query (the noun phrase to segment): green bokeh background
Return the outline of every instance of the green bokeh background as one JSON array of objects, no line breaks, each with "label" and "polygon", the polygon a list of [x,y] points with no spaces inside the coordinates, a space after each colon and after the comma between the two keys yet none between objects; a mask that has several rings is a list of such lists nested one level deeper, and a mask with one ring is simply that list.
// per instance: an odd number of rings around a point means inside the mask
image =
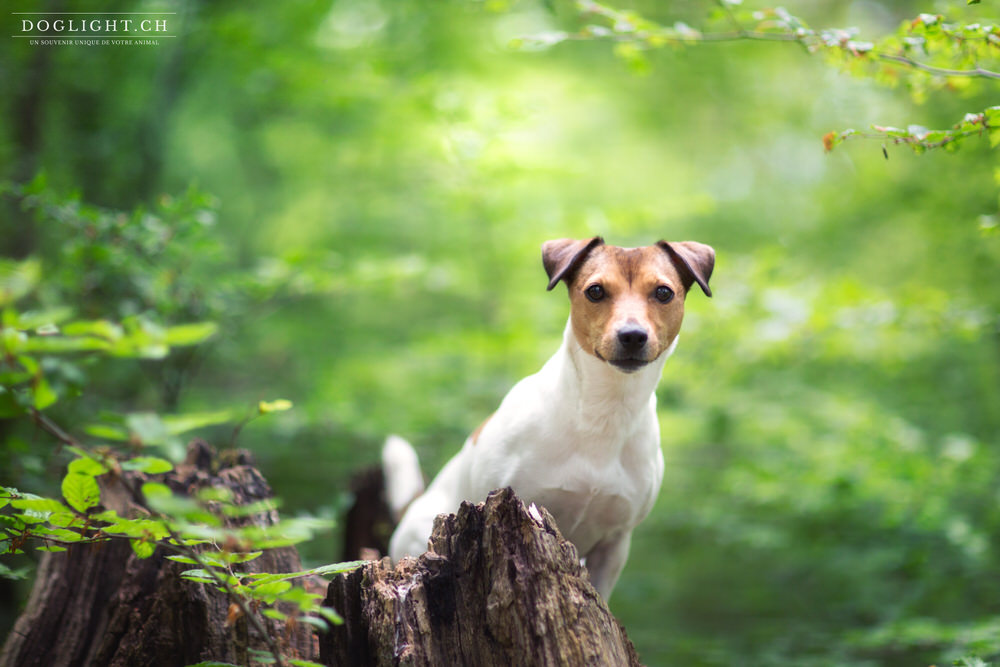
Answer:
[{"label": "green bokeh background", "polygon": [[[518,378],[535,371],[558,345],[569,307],[561,288],[547,294],[538,246],[548,238],[599,234],[619,246],[692,238],[716,247],[715,299],[692,293],[679,346],[658,390],[666,475],[658,503],[633,538],[632,556],[610,603],[649,665],[929,665],[967,654],[1000,655],[1000,451],[1000,237],[981,234],[978,216],[996,212],[996,150],[973,138],[957,153],[924,153],[860,141],[824,154],[821,137],[830,130],[881,125],[945,127],[996,99],[939,91],[918,106],[908,93],[850,77],[793,45],[739,42],[652,53],[644,74],[616,57],[607,43],[573,42],[540,52],[508,49],[513,37],[579,25],[571,3],[337,0],[332,2],[88,3],[86,11],[174,11],[178,37],[145,47],[40,47],[0,38],[0,177],[23,183],[44,169],[49,187],[103,207],[128,210],[195,186],[220,202],[212,237],[226,261],[190,249],[190,268],[209,289],[233,271],[306,287],[232,310],[181,392],[166,404],[154,378],[121,361],[93,367],[96,390],[52,411],[68,427],[94,409],[206,411],[280,397],[294,401],[295,410],[248,427],[242,436],[289,512],[338,513],[352,472],[376,461],[385,434],[398,432],[415,443],[427,472],[435,472]],[[884,34],[918,12],[948,9],[933,2],[799,1],[784,4],[815,26],[859,25],[865,34]],[[7,424],[0,482],[34,488],[54,484],[52,446],[39,434]],[[63,240],[7,202],[0,211],[0,250],[11,256],[36,255],[56,271]],[[713,2],[622,2],[664,22],[701,23]],[[335,533],[302,549],[310,563],[339,558]],[[4,619],[15,613],[24,590],[6,588]],[[975,15],[986,21],[996,9],[985,1]],[[23,11],[66,10],[38,2]],[[201,434],[223,445],[228,431]]]}]

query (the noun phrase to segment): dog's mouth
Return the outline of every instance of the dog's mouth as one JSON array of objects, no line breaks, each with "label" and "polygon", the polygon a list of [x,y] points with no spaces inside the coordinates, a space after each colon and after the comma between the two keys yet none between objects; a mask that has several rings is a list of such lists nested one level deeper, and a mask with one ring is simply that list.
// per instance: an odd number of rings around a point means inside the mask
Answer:
[{"label": "dog's mouth", "polygon": [[647,360],[633,357],[627,357],[615,359],[606,359],[601,355],[599,351],[595,349],[595,355],[603,361],[626,373],[630,373],[635,372],[649,363]]}]

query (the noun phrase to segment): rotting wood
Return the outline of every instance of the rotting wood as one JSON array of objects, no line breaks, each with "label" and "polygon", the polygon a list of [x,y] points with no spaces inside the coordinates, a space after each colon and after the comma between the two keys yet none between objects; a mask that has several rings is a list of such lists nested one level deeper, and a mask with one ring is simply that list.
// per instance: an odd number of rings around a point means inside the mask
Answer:
[{"label": "rotting wood", "polygon": [[[149,559],[138,559],[124,540],[104,543],[73,545],[65,552],[43,554],[32,595],[0,653],[1,667],[106,666],[180,667],[206,660],[256,664],[247,659],[247,648],[267,650],[266,644],[249,630],[244,620],[228,626],[229,600],[214,588],[180,578],[180,573],[191,566],[169,560],[161,547]],[[195,441],[189,448],[187,461],[166,475],[153,477],[186,496],[208,486],[230,489],[235,504],[242,505],[272,497],[269,486],[244,453],[230,452],[227,460],[220,461],[206,444]],[[289,656],[313,659],[317,649],[311,625],[292,627],[264,617],[265,626]],[[296,549],[289,547],[265,551],[261,557],[246,564],[247,572],[294,572],[302,569]],[[124,516],[139,511],[122,484],[102,480],[102,504]],[[269,510],[236,521],[270,525],[277,521],[277,513]],[[140,473],[128,473],[137,484],[145,479]]]},{"label": "rotting wood", "polygon": [[339,610],[346,622],[320,638],[320,659],[325,665],[349,667],[404,665],[489,667],[570,665],[633,666],[641,663],[624,630],[590,582],[573,545],[562,538],[549,512],[534,506],[526,507],[509,488],[494,492],[480,505],[464,503],[456,514],[437,517],[430,543],[430,551],[417,559],[405,558],[394,569],[388,557],[333,579],[324,604]]}]

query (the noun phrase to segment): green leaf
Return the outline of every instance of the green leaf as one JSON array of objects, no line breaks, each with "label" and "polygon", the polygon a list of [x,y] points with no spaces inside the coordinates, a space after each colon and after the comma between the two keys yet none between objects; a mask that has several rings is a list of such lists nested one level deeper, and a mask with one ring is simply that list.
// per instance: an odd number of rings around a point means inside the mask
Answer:
[{"label": "green leaf", "polygon": [[143,540],[133,540],[131,543],[132,548],[137,557],[141,559],[146,559],[153,555],[155,548],[155,543]]},{"label": "green leaf", "polygon": [[23,498],[10,501],[11,506],[18,509],[50,513],[57,512],[68,512],[69,508],[61,502],[57,500],[48,498]]},{"label": "green leaf", "polygon": [[343,619],[333,608],[327,607],[320,607],[318,612],[331,623],[338,625],[343,624]]},{"label": "green leaf", "polygon": [[251,580],[258,580],[262,582],[269,582],[285,580],[307,576],[337,574],[350,571],[367,563],[369,561],[358,560],[332,564],[317,567],[302,571],[287,573],[260,573],[248,575]]},{"label": "green leaf", "polygon": [[[28,568],[18,568],[17,570],[13,570],[2,563],[0,563],[0,578],[3,578],[13,580],[21,580],[26,579],[29,571]],[[1,549],[0,553],[2,553]]]},{"label": "green leaf", "polygon": [[273,654],[267,651],[256,649],[249,649],[248,652],[254,661],[264,664],[274,664],[276,660]]},{"label": "green leaf", "polygon": [[231,564],[248,562],[257,558],[263,553],[262,551],[246,552],[247,553],[219,551],[220,552],[205,552],[200,555],[206,564],[218,567],[226,567]]},{"label": "green leaf", "polygon": [[165,333],[165,342],[171,346],[185,346],[198,344],[210,338],[216,334],[218,330],[218,325],[213,322],[201,322],[169,327]]},{"label": "green leaf", "polygon": [[19,329],[28,330],[36,329],[49,325],[57,325],[72,316],[73,310],[67,307],[58,307],[41,311],[28,311],[19,315],[16,325]]},{"label": "green leaf", "polygon": [[161,521],[154,519],[120,519],[101,529],[102,531],[109,534],[122,535],[136,538],[161,539],[170,534]]},{"label": "green leaf", "polygon": [[46,545],[36,547],[36,551],[47,552],[63,552],[67,550],[65,546],[57,545]]},{"label": "green leaf", "polygon": [[112,342],[121,339],[124,334],[122,327],[117,324],[107,320],[94,320],[90,321],[77,321],[66,324],[62,328],[62,333],[67,336],[91,336],[105,339]]},{"label": "green leaf", "polygon": [[275,602],[280,595],[291,588],[292,584],[287,581],[273,581],[250,586],[254,598],[263,600],[269,604]]},{"label": "green leaf", "polygon": [[[293,658],[288,660],[290,664],[296,667],[324,667],[322,664],[303,659]],[[304,617],[300,617],[299,620],[310,622],[308,618]],[[320,619],[312,619],[312,621],[317,621]],[[327,626],[324,630],[329,630]]]},{"label": "green leaf", "polygon": [[143,494],[147,499],[167,497],[171,497],[173,495],[171,489],[167,486],[163,484],[154,482],[147,482],[142,485],[141,490]]},{"label": "green leaf", "polygon": [[216,579],[211,576],[206,570],[198,568],[200,569],[190,569],[182,572],[180,576],[186,579],[202,583],[213,584],[217,583]]},{"label": "green leaf", "polygon": [[87,475],[92,477],[100,475],[108,472],[108,468],[101,462],[89,456],[83,456],[70,462],[68,466],[68,472],[71,474]]},{"label": "green leaf", "polygon": [[168,472],[173,469],[173,464],[166,460],[161,458],[145,456],[141,456],[122,462],[121,467],[126,470],[131,470],[140,471],[149,474],[159,474]]},{"label": "green leaf", "polygon": [[285,411],[290,409],[294,406],[292,402],[284,399],[277,399],[273,401],[263,401],[259,402],[258,407],[259,414],[267,414],[272,412]]},{"label": "green leaf", "polygon": [[161,417],[161,421],[170,435],[179,435],[199,428],[231,422],[235,416],[232,410],[221,410],[175,415],[169,415]]},{"label": "green leaf", "polygon": [[198,561],[186,556],[180,555],[171,555],[166,557],[174,561],[186,564],[198,564]]},{"label": "green leaf", "polygon": [[100,501],[100,491],[97,483],[93,476],[79,473],[68,473],[62,481],[62,492],[68,504],[79,512],[83,513],[90,508],[96,506]]},{"label": "green leaf", "polygon": [[93,437],[116,441],[128,441],[129,437],[128,432],[124,429],[118,426],[109,424],[91,424],[84,427],[84,432]]},{"label": "green leaf", "polygon": [[25,342],[22,349],[27,352],[55,354],[74,352],[105,350],[109,349],[108,343],[97,338],[89,337],[72,338],[60,336],[41,336],[32,337]]},{"label": "green leaf", "polygon": [[261,611],[262,615],[275,620],[284,621],[288,619],[288,615],[276,609],[272,608],[267,608]]},{"label": "green leaf", "polygon": [[9,327],[0,330],[0,350],[7,355],[15,355],[20,353],[25,349],[28,342],[28,338],[27,334],[17,329]]},{"label": "green leaf", "polygon": [[169,435],[165,425],[157,414],[152,412],[141,412],[127,415],[125,420],[128,428],[134,434],[145,444],[158,444],[166,440]]},{"label": "green leaf", "polygon": [[64,507],[64,511],[53,512],[48,519],[49,523],[54,526],[66,528],[83,526],[85,521],[70,511],[68,507]]},{"label": "green leaf", "polygon": [[42,376],[35,384],[33,390],[33,401],[34,407],[38,410],[42,410],[52,405],[58,400],[58,396],[52,389],[48,382]]},{"label": "green leaf", "polygon": [[36,535],[45,536],[68,542],[80,542],[86,539],[81,533],[60,528],[48,528],[36,527],[32,530]]}]

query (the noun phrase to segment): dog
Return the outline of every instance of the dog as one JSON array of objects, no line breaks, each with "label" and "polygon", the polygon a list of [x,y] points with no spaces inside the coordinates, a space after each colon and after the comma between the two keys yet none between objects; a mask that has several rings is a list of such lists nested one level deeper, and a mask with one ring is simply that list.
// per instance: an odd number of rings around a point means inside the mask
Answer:
[{"label": "dog", "polygon": [[665,362],[676,348],[687,294],[695,283],[710,298],[709,279],[715,266],[715,251],[699,242],[665,242],[635,249],[605,245],[601,236],[582,240],[562,239],[544,242],[541,251],[550,291],[561,281],[567,285],[571,307],[561,346],[539,372],[518,382],[505,397],[496,412],[481,424],[425,490],[416,453],[403,438],[389,436],[382,455],[389,505],[401,518],[389,544],[392,560],[425,552],[435,516],[456,511],[462,501],[481,502],[491,490],[509,486],[526,502],[544,506],[553,516],[563,535],[575,545],[599,594],[608,599],[627,560],[633,529],[648,515],[658,494],[664,470],[654,392]]}]

